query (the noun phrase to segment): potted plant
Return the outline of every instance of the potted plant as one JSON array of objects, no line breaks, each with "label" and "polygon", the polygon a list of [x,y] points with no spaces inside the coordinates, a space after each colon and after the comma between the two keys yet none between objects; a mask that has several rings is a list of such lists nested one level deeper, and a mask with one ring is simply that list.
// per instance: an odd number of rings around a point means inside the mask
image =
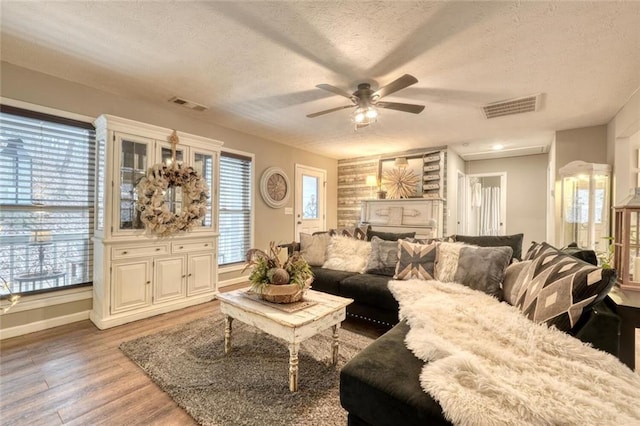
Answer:
[{"label": "potted plant", "polygon": [[269,253],[254,248],[247,251],[245,269],[251,266],[252,270],[248,280],[252,283],[251,289],[258,294],[265,300],[277,303],[291,303],[301,300],[305,290],[308,289],[313,279],[313,275],[308,264],[302,257],[299,252],[295,252],[283,262],[279,255],[282,248],[277,246],[273,240],[270,244]]}]

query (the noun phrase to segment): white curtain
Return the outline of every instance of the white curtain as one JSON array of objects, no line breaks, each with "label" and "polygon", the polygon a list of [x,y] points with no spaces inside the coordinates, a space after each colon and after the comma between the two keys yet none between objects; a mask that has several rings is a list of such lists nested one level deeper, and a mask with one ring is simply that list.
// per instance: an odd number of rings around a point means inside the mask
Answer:
[{"label": "white curtain", "polygon": [[476,215],[477,235],[482,236],[492,236],[501,234],[500,202],[500,187],[487,187],[481,189],[480,205],[474,204],[473,207],[476,211]]}]

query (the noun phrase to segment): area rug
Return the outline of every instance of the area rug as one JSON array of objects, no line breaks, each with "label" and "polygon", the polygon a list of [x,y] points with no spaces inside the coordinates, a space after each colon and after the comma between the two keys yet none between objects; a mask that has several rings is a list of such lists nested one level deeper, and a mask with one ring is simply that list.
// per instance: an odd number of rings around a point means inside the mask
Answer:
[{"label": "area rug", "polygon": [[290,392],[288,380],[288,349],[285,343],[238,321],[233,322],[232,353],[224,355],[224,317],[220,314],[213,317],[201,319],[151,335],[122,343],[119,348],[199,423],[207,425],[345,425],[347,415],[339,403],[339,371],[346,362],[374,340],[341,329],[338,365],[331,365],[331,335],[329,330],[302,342],[299,354],[299,392]]}]

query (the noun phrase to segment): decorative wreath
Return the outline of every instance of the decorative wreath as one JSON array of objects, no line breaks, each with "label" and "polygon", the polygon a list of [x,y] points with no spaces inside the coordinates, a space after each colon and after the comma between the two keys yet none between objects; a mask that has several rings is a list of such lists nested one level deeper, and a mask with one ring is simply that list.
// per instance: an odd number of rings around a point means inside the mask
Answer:
[{"label": "decorative wreath", "polygon": [[[208,188],[206,182],[192,166],[185,167],[175,162],[171,165],[157,164],[148,169],[147,173],[136,186],[137,196],[136,207],[141,213],[141,219],[148,231],[152,232],[161,236],[168,236],[180,231],[187,231],[200,224],[207,211]],[[166,190],[171,187],[182,187],[182,211],[177,214],[171,212],[165,198]]]}]

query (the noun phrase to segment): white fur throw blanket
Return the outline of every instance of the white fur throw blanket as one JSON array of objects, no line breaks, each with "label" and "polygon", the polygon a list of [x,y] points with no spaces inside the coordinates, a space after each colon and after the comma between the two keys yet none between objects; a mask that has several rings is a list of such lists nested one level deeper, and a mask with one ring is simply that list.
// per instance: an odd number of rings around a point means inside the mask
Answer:
[{"label": "white fur throw blanket", "polygon": [[640,425],[640,377],[609,354],[598,350],[557,329],[534,323],[521,314],[518,309],[485,294],[458,284],[435,281],[389,281],[389,287],[400,305],[400,317],[407,320],[410,330],[406,338],[406,346],[419,358],[427,362],[420,375],[421,387],[440,403],[448,420],[461,425]]}]

